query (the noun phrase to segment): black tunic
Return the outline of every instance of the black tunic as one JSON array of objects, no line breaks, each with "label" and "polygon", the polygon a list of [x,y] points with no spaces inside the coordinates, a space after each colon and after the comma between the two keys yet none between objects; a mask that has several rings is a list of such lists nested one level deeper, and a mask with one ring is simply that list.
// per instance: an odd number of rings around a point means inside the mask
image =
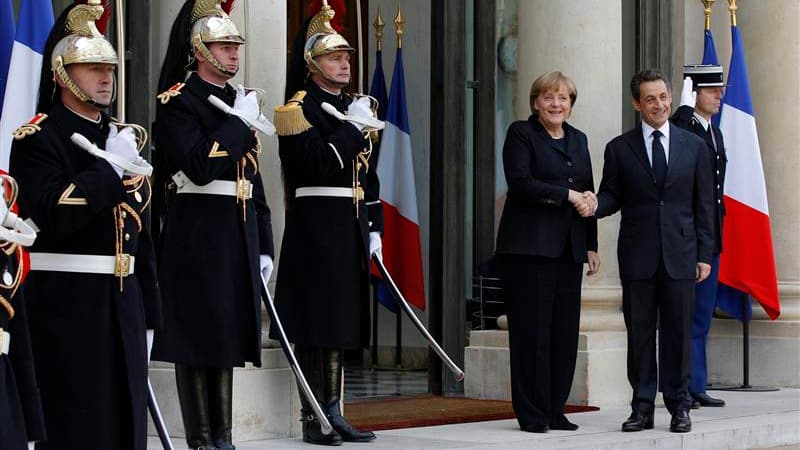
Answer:
[{"label": "black tunic", "polygon": [[[4,450],[26,450],[28,441],[41,441],[45,440],[44,421],[39,390],[35,379],[34,364],[26,312],[22,292],[18,290],[18,285],[0,283],[0,295],[5,304],[0,307],[0,329],[7,331],[11,336],[9,355],[0,355],[0,441]],[[17,256],[9,256],[0,250],[0,275],[6,272],[13,276],[18,273]]]},{"label": "black tunic", "polygon": [[229,84],[224,89],[205,82],[195,72],[167,103],[158,102],[154,134],[157,152],[162,152],[157,169],[170,176],[181,170],[196,185],[204,185],[214,180],[237,181],[237,174],[253,183],[253,199],[243,202],[232,196],[204,194],[176,194],[173,185],[166,189],[166,215],[160,242],[159,271],[164,307],[164,327],[155,337],[153,359],[168,361],[199,367],[224,367],[243,366],[246,360],[260,367],[261,331],[261,310],[259,254],[273,255],[271,220],[257,163],[260,146],[254,133],[238,118],[226,115],[207,101],[208,95],[215,95],[230,105],[234,104],[235,92]]},{"label": "black tunic", "polygon": [[145,330],[160,326],[160,303],[152,241],[149,234],[150,181],[142,177],[120,179],[110,164],[91,155],[69,141],[73,132],[80,133],[100,147],[105,147],[109,118],[104,113],[97,124],[72,112],[60,103],[56,103],[45,120],[39,124],[41,131],[15,141],[10,156],[10,173],[19,181],[21,217],[30,217],[41,230],[30,252],[114,256],[118,250],[136,257],[134,274],[121,279],[112,275],[66,272],[32,271],[24,286],[24,290],[39,385],[49,441],[38,449],[73,448],[77,441],[83,449],[144,449],[146,445],[146,388],[147,370]]},{"label": "black tunic", "polygon": [[276,306],[290,340],[297,344],[344,349],[358,349],[369,344],[369,295],[368,290],[369,260],[369,231],[382,231],[382,210],[379,200],[376,152],[369,160],[369,168],[359,170],[359,180],[366,196],[355,209],[353,198],[317,197],[293,198],[296,189],[302,187],[336,187],[353,188],[353,163],[369,144],[355,127],[332,117],[321,109],[321,104],[326,101],[344,113],[352,99],[345,95],[334,95],[322,90],[312,80],[306,84],[307,94],[302,105],[303,115],[313,127],[300,134],[280,137],[279,150],[285,181],[286,194],[289,199],[276,288]]}]

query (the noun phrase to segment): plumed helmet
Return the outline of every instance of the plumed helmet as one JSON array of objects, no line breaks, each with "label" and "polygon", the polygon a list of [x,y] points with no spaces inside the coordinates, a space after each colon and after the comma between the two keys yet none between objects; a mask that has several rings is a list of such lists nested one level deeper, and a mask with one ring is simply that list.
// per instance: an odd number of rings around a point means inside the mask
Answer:
[{"label": "plumed helmet", "polygon": [[323,0],[321,9],[311,20],[306,35],[306,42],[304,48],[304,58],[307,64],[311,64],[313,59],[319,56],[339,51],[354,51],[346,39],[331,26],[331,22],[335,16],[335,12],[330,6],[326,0]]},{"label": "plumed helmet", "polygon": [[[228,70],[210,52],[206,44],[215,43],[229,43],[244,44],[245,40],[234,23],[230,18],[227,12],[232,8],[233,0],[195,0],[191,13],[192,26],[190,36],[191,45],[207,60],[217,69],[230,76],[237,74]],[[223,4],[227,4],[227,8],[223,8]]]},{"label": "plumed helmet", "polygon": [[90,0],[85,4],[80,4],[73,7],[68,13],[65,24],[66,35],[57,42],[50,57],[51,67],[54,76],[59,78],[69,90],[81,100],[88,103],[96,103],[78,87],[66,72],[66,66],[79,63],[99,63],[116,65],[118,63],[117,54],[114,48],[104,37],[97,28],[95,22],[103,16],[104,9],[99,0]]}]

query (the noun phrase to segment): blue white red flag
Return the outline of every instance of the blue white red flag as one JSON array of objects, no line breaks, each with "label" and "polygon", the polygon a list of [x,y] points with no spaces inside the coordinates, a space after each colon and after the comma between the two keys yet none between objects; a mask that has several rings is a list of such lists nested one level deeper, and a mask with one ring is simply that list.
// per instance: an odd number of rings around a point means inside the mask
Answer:
[{"label": "blue white red flag", "polygon": [[419,224],[412,150],[405,89],[402,49],[398,47],[397,51],[386,115],[385,128],[382,134],[377,172],[381,183],[381,198],[384,214],[383,257],[386,266],[405,298],[413,305],[424,310],[425,306],[425,295],[423,275]]},{"label": "blue white red flag", "polygon": [[14,41],[15,31],[15,25],[13,5],[10,0],[0,0],[0,117],[2,117],[2,106],[7,79],[9,64]]},{"label": "blue white red flag", "polygon": [[8,76],[0,121],[0,169],[7,170],[12,139],[12,132],[19,126],[27,122],[36,112],[36,108],[44,47],[54,22],[52,0],[21,0],[19,17],[8,70]]},{"label": "blue white red flag", "polygon": [[[738,27],[734,25],[732,29],[732,53],[726,91],[721,108],[719,126],[724,136],[728,160],[724,200],[726,212],[723,234],[723,251],[720,256],[719,277],[720,283],[733,289],[718,294],[718,305],[725,310],[742,318],[743,302],[748,294],[759,302],[771,319],[776,319],[780,313],[777,279],[765,180],[742,43]],[[734,298],[731,304],[726,304],[732,290],[740,291],[739,300]]]}]

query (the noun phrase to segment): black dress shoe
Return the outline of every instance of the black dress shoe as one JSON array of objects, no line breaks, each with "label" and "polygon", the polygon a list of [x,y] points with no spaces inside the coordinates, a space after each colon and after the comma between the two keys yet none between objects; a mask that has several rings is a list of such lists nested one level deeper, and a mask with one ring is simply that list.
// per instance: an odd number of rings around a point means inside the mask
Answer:
[{"label": "black dress shoe", "polygon": [[622,425],[622,432],[632,432],[641,431],[644,429],[651,429],[654,427],[653,412],[645,413],[634,411]]},{"label": "black dress shoe", "polygon": [[549,426],[545,424],[540,424],[538,425],[521,425],[520,428],[523,431],[534,433],[547,433],[549,430]]},{"label": "black dress shoe", "polygon": [[552,430],[559,430],[574,431],[578,429],[580,425],[570,422],[563,414],[559,417],[555,418],[551,420],[549,428]]},{"label": "black dress shoe", "polygon": [[723,407],[726,405],[724,400],[711,397],[705,393],[692,393],[691,395],[694,401],[700,405],[704,407]]},{"label": "black dress shoe", "polygon": [[689,416],[689,412],[686,410],[678,410],[672,417],[670,424],[670,431],[677,433],[685,433],[691,431],[691,420]]}]

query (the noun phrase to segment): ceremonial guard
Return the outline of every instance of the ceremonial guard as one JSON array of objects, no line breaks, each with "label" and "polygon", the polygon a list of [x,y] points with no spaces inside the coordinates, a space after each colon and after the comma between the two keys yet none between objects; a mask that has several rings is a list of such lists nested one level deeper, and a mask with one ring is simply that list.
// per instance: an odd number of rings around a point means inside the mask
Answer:
[{"label": "ceremonial guard", "polygon": [[713,258],[709,277],[696,285],[694,309],[691,331],[691,369],[689,389],[693,402],[693,407],[721,407],[725,405],[724,400],[709,396],[706,391],[707,383],[707,362],[706,353],[707,341],[716,302],[719,265],[719,256],[722,250],[722,230],[725,211],[723,196],[727,160],[722,132],[711,120],[713,115],[719,113],[724,86],[722,65],[689,65],[684,67],[684,80],[680,105],[671,119],[672,123],[702,138],[706,144],[711,171],[711,184],[707,187],[713,191],[714,209],[714,239]]},{"label": "ceremonial guard", "polygon": [[351,97],[342,91],[350,82],[350,59],[354,49],[330,25],[334,12],[324,0],[321,9],[312,19],[305,34],[304,47],[295,51],[293,64],[305,64],[308,74],[304,89],[295,93],[285,105],[276,108],[275,116],[287,203],[286,220],[276,287],[276,306],[289,338],[293,342],[301,368],[335,431],[330,434],[322,434],[319,422],[307,400],[301,396],[304,441],[316,444],[339,445],[344,441],[366,442],[375,439],[374,433],[355,430],[342,416],[339,406],[342,387],[342,356],[344,350],[356,350],[366,347],[369,341],[369,309],[368,278],[370,267],[370,255],[381,250],[382,218],[375,156],[371,151],[369,132],[383,126],[375,117],[375,101],[365,96]]},{"label": "ceremonial guard", "polygon": [[188,446],[193,449],[231,449],[233,367],[242,367],[247,362],[260,366],[261,336],[261,275],[268,280],[272,268],[273,248],[270,213],[266,200],[258,162],[261,146],[254,130],[275,134],[261,112],[257,92],[227,83],[239,70],[239,48],[245,41],[219,0],[186,0],[172,27],[170,42],[160,76],[154,134],[155,140],[156,192],[165,199],[160,222],[159,276],[164,304],[164,328],[156,335],[153,359],[175,363],[177,386]]},{"label": "ceremonial guard", "polygon": [[27,233],[20,233],[17,228],[21,225],[28,229],[19,217],[7,209],[14,204],[17,193],[17,185],[13,178],[0,174],[0,272],[0,358],[0,441],[4,450],[24,450],[33,447],[33,442],[45,440],[44,422],[39,391],[35,378],[34,365],[27,319],[27,315],[22,293],[20,289],[25,270],[22,255],[22,246],[30,245],[36,235],[29,228]]},{"label": "ceremonial guard", "polygon": [[146,397],[148,357],[146,331],[160,326],[160,303],[152,241],[149,232],[150,183],[143,174],[153,169],[138,155],[147,138],[141,127],[114,122],[105,111],[113,100],[117,53],[99,32],[94,22],[104,13],[99,0],[91,0],[86,4],[70,6],[57,20],[46,43],[39,96],[39,114],[15,131],[10,158],[10,173],[20,182],[20,215],[30,217],[40,232],[30,252],[31,271],[24,287],[37,378],[41,395],[48,440],[37,444],[36,449],[146,449],[147,419]]}]

